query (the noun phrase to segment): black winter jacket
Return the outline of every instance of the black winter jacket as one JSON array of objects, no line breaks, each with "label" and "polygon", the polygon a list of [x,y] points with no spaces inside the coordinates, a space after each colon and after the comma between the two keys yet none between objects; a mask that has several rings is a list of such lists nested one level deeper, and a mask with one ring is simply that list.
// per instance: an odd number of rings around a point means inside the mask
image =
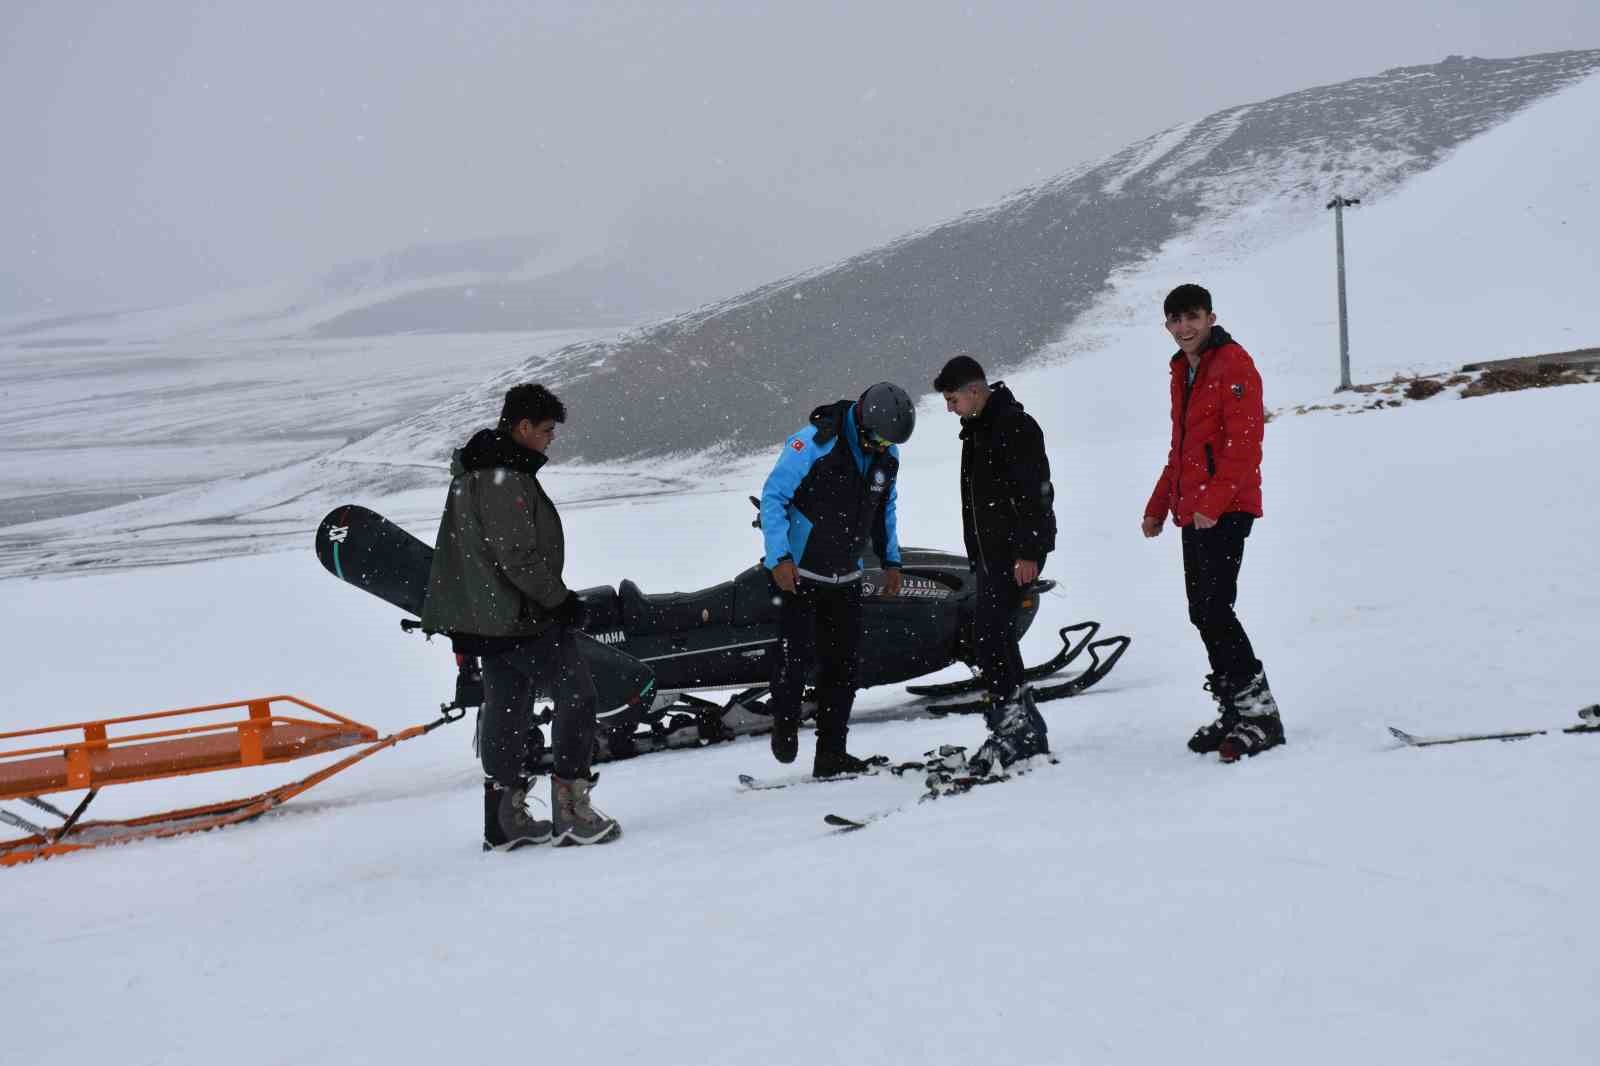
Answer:
[{"label": "black winter jacket", "polygon": [[1055,547],[1056,527],[1050,469],[1041,429],[1003,382],[996,382],[982,411],[976,417],[962,420],[961,491],[965,542],[970,561],[990,572],[1007,571],[1018,558],[1041,563]]}]

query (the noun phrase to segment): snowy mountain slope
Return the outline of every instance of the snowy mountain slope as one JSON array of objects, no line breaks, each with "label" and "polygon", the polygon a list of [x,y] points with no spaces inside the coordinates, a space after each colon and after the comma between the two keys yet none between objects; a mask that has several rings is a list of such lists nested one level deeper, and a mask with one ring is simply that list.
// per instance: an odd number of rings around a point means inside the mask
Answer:
[{"label": "snowy mountain slope", "polygon": [[[268,286],[177,308],[12,318],[0,326],[0,394],[7,416],[0,438],[0,524],[11,527],[168,493],[197,482],[269,471],[269,484],[284,484],[278,471],[385,425],[391,428],[337,457],[325,492],[340,492],[351,469],[385,470],[375,490],[395,488],[395,462],[435,464],[510,382],[533,375],[568,385],[575,412],[568,443],[591,456],[759,449],[834,391],[855,389],[859,364],[918,385],[941,355],[967,346],[1002,368],[1031,354],[1054,359],[1094,345],[1093,329],[1128,305],[1119,278],[1156,274],[1151,252],[1202,249],[1210,272],[1286,237],[1294,252],[1271,276],[1302,277],[1309,262],[1327,264],[1321,200],[1334,177],[1355,183],[1369,204],[1352,220],[1354,293],[1369,325],[1374,304],[1360,300],[1372,244],[1362,230],[1384,194],[1447,157],[1453,146],[1583,76],[1597,53],[1583,52],[1505,61],[1454,61],[1312,90],[1186,124],[993,206],[848,261],[713,304],[607,348],[608,329],[489,334],[439,332],[530,325],[527,285],[571,307],[624,285],[615,270],[708,286],[716,274],[692,247],[663,262],[660,232],[623,245],[624,260],[597,258],[539,237],[427,246],[340,268],[311,284]],[[1505,219],[1500,207],[1465,198],[1426,232],[1394,274],[1437,255],[1441,241],[1469,249],[1485,214]],[[1320,283],[1255,301],[1300,324],[1296,340],[1332,329]],[[90,536],[137,527],[145,510],[85,518]],[[1544,301],[1557,306],[1583,292],[1583,267],[1557,276]],[[1551,191],[1570,200],[1584,172],[1550,169]],[[713,234],[716,255],[747,262],[735,236]],[[425,334],[315,339],[320,334],[421,329]],[[1549,141],[1504,156],[1507,164],[1553,151]],[[1228,289],[1234,306],[1260,276]],[[1511,275],[1518,264],[1501,258],[1483,265]],[[35,543],[34,534],[13,529],[9,544]],[[1550,233],[1521,241],[1536,255]]]},{"label": "snowy mountain slope", "polygon": [[[0,422],[0,528],[82,512],[218,480],[223,494],[234,490],[225,480],[312,458],[452,394],[535,352],[606,334],[598,329],[490,337],[445,335],[387,338],[383,342],[194,338],[150,344],[130,342],[12,350],[0,353],[0,395],[6,415]],[[122,516],[88,515],[88,523],[127,519]]]},{"label": "snowy mountain slope", "polygon": [[[970,214],[827,268],[791,278],[609,342],[577,345],[539,366],[581,410],[622,405],[629,417],[574,426],[574,449],[589,460],[761,446],[804,418],[815,400],[865,385],[864,370],[921,388],[933,366],[953,351],[970,350],[1005,369],[1036,356],[1106,295],[1106,283],[1177,240],[1200,238],[1209,260],[1236,260],[1295,234],[1326,227],[1322,205],[1336,186],[1374,205],[1529,105],[1572,86],[1600,66],[1600,50],[1501,60],[1459,59],[1313,89],[1229,110],[1146,139],[1109,158]],[[441,457],[516,370],[511,371],[379,438],[428,439]],[[815,396],[818,382],[835,382],[824,397]]]},{"label": "snowy mountain slope", "polygon": [[[1592,77],[1523,110],[1379,201],[1351,210],[1347,222],[1355,380],[1451,369],[1473,359],[1592,345],[1582,313],[1596,280],[1590,247],[1595,229],[1594,173],[1600,172],[1600,141],[1572,136],[1600,107],[1600,79]],[[1248,346],[1264,369],[1269,407],[1329,399],[1338,377],[1331,228],[1319,204],[1320,226],[1245,250],[1220,251],[1232,230],[1219,220],[1166,243],[1139,264],[1112,274],[1104,292],[1039,359],[1063,370],[1050,395],[1028,400],[1063,448],[1090,439],[1112,442],[1142,435],[1149,388],[1161,387],[1170,343],[1159,325],[1159,302],[1173,283],[1198,279],[1213,287],[1222,321]],[[492,420],[504,384],[529,377],[551,379],[565,355],[546,344],[544,361],[519,365],[466,394],[475,405],[432,403],[432,415],[401,421],[334,452],[254,479],[224,481],[102,512],[0,529],[0,575],[50,573],[300,547],[300,534],[336,502],[424,488],[423,500],[443,489],[442,426],[474,426]],[[246,461],[269,467],[268,443],[309,424],[348,432],[350,390],[355,387],[368,417],[438,394],[432,375],[459,383],[474,368],[513,364],[525,338],[448,337],[392,339],[378,349],[412,370],[370,378],[354,360],[320,357],[325,392],[296,393],[292,372],[266,408],[206,402],[202,414],[228,416],[204,427],[213,439],[239,424],[252,432],[230,437]],[[570,483],[569,497],[701,490],[747,493],[758,487],[767,460],[765,449],[709,470],[701,459],[555,467],[547,476]],[[118,408],[119,432],[162,447],[209,441],[205,434],[174,432],[185,423],[157,386]],[[585,405],[569,394],[572,410],[557,453],[594,426],[631,425],[656,413],[609,398]],[[46,383],[29,406],[38,419],[10,447],[36,446],[39,438],[71,434],[82,418]],[[113,449],[117,491],[135,487],[149,464]],[[803,410],[844,387],[808,381],[790,402]],[[78,450],[42,468],[77,476],[87,453]],[[1159,151],[1129,156],[1128,168],[1142,173]],[[178,474],[193,477],[208,459],[199,452]],[[944,417],[936,402],[923,406],[924,423]],[[935,354],[918,373],[931,378],[943,354]]]},{"label": "snowy mountain slope", "polygon": [[441,287],[501,283],[511,279],[535,277],[568,267],[578,256],[551,238],[514,237],[413,246],[384,256],[340,264],[310,281],[285,281],[224,292],[184,304],[78,313],[21,315],[0,322],[0,343],[26,350],[68,346],[134,345],[205,337],[213,342],[281,339],[314,332],[324,322],[361,309]]}]

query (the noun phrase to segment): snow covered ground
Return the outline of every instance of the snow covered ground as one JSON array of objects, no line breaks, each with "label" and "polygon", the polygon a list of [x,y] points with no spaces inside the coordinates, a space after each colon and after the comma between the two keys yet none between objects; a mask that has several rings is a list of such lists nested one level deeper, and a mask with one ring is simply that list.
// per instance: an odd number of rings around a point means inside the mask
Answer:
[{"label": "snow covered ground", "polygon": [[[1112,677],[1086,695],[1045,708],[1060,765],[996,788],[905,810],[859,833],[833,836],[820,819],[910,804],[917,783],[889,777],[741,795],[735,774],[775,772],[762,738],[604,766],[596,800],[627,827],[616,846],[484,856],[477,850],[479,791],[465,724],[378,755],[267,819],[218,833],[65,857],[3,872],[10,918],[0,928],[8,1063],[336,1063],[580,1057],[588,1062],[717,1063],[1592,1063],[1600,1040],[1592,999],[1600,932],[1592,917],[1600,739],[1564,736],[1426,750],[1396,749],[1385,724],[1423,732],[1568,725],[1577,706],[1600,700],[1600,601],[1592,533],[1600,516],[1600,388],[1577,386],[1363,413],[1276,417],[1266,435],[1265,516],[1248,543],[1239,605],[1285,710],[1289,746],[1233,768],[1188,755],[1182,741],[1207,715],[1202,650],[1184,614],[1177,535],[1144,541],[1137,522],[1165,451],[1166,354],[1158,297],[1174,279],[1211,283],[1223,322],[1259,357],[1271,407],[1326,397],[1335,377],[1327,231],[1219,264],[1175,246],[1108,296],[1094,329],[1063,338],[1060,361],[1011,378],[1051,442],[1062,530],[1046,574],[1060,581],[1023,648],[1030,661],[1049,654],[1055,627],[1092,616],[1136,641]],[[288,690],[388,731],[429,719],[452,682],[449,650],[400,633],[394,611],[326,577],[312,556],[309,523],[297,548],[176,566],[0,581],[0,634],[10,686],[0,730]],[[1576,297],[1594,290],[1592,181],[1600,146],[1569,134],[1600,102],[1595,78],[1471,144],[1446,165],[1350,223],[1359,380],[1452,366],[1471,358],[1593,343]],[[763,456],[684,492],[601,499],[584,471],[553,467],[547,485],[566,510],[573,586],[633,579],[655,592],[724,580],[758,555],[747,502],[768,462]],[[930,403],[904,458],[901,523],[906,544],[959,545],[956,421]],[[285,773],[200,777],[113,790],[96,802],[106,816],[249,792]],[[858,725],[851,746],[908,759],[941,742],[976,743],[976,720]],[[429,536],[438,489],[362,499]],[[1446,194],[1498,254],[1462,256]],[[888,707],[904,695],[866,691],[857,706]]]}]

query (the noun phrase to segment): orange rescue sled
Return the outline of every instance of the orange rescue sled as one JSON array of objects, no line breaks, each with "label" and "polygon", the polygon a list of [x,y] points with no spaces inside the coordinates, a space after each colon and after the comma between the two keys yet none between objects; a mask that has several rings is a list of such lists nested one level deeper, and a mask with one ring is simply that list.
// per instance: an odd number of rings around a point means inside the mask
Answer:
[{"label": "orange rescue sled", "polygon": [[[375,729],[293,696],[279,695],[234,702],[171,710],[0,734],[0,802],[20,801],[61,821],[51,829],[0,808],[0,820],[30,834],[24,838],[0,842],[0,866],[9,866],[87,848],[207,830],[255,818],[373,754],[461,717],[461,709],[446,708],[441,719],[380,738]],[[81,821],[83,814],[103,786],[286,762],[351,747],[360,749],[298,781],[246,798],[117,821]],[[70,814],[40,798],[48,794],[87,789],[87,793]],[[7,742],[27,745],[12,749]]]}]

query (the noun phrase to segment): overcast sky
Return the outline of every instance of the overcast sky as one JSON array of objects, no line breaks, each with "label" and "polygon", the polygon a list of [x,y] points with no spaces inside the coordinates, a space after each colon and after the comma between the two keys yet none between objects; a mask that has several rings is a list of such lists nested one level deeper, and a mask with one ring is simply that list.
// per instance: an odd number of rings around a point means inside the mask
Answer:
[{"label": "overcast sky", "polygon": [[737,223],[805,265],[828,261],[993,200],[1173,124],[1274,95],[1460,54],[1500,57],[1600,45],[1600,4],[1592,0],[1352,0],[1320,7],[1255,0],[1140,0],[1136,3],[724,2],[604,5],[553,3],[345,3],[338,0],[165,0],[114,2],[2,0],[0,13],[0,312],[166,302],[247,283],[308,277],[334,264],[429,241],[557,232],[596,249],[637,220]]}]

